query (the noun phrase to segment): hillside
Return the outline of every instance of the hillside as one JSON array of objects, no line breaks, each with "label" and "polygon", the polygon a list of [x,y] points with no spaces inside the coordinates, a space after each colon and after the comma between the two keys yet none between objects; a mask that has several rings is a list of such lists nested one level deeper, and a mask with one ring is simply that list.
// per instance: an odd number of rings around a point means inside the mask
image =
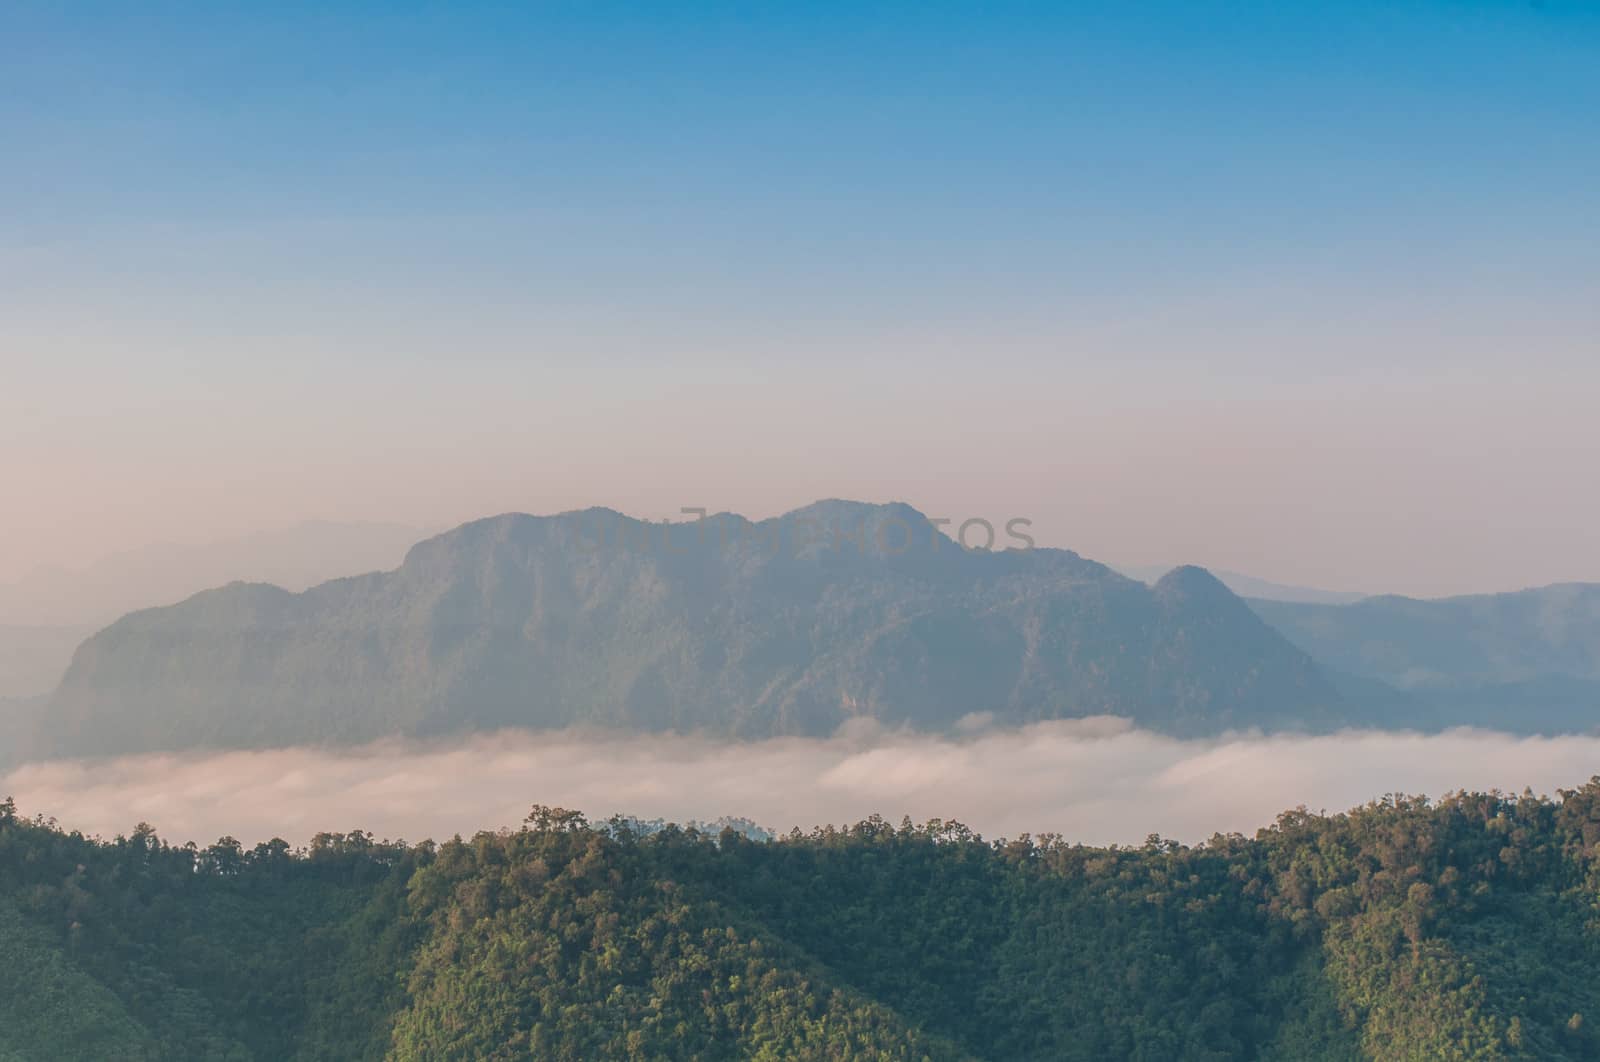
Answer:
[{"label": "hillside", "polygon": [[97,754],[194,747],[246,747],[577,725],[650,731],[683,730],[747,737],[826,734],[855,717],[941,729],[976,711],[1008,723],[1110,713],[1174,734],[1202,734],[1240,727],[1326,727],[1342,721],[1337,696],[1315,667],[1205,571],[1179,568],[1150,587],[1066,551],[964,551],[910,507],[826,502],[757,524],[726,513],[695,526],[646,524],[603,509],[548,517],[510,515],[479,521],[418,544],[397,571],[332,581],[295,595],[267,585],[235,585],[127,616],[82,645],[28,747],[33,754]]},{"label": "hillside", "polygon": [[1563,584],[1517,592],[1422,600],[1393,596],[1372,597],[1352,604],[1332,605],[1253,600],[1251,607],[1292,642],[1312,655],[1347,692],[1363,687],[1374,703],[1383,696],[1372,684],[1385,684],[1392,703],[1408,703],[1417,714],[1429,714],[1445,725],[1481,725],[1513,730],[1555,732],[1589,731],[1600,724],[1600,584]]},{"label": "hillside", "polygon": [[8,1059],[548,1059],[676,1058],[725,1059],[1586,1059],[1600,1052],[1596,892],[1600,892],[1600,779],[1556,801],[1463,793],[1437,803],[1393,798],[1336,817],[1290,812],[1252,839],[1224,835],[1194,849],[1153,838],[1141,848],[1086,849],[1049,836],[985,842],[954,822],[861,824],[760,842],[728,829],[718,837],[672,828],[642,833],[626,819],[593,826],[574,813],[536,807],[522,830],[409,846],[355,832],[319,835],[306,851],[272,841],[247,850],[229,838],[205,848],[167,844],[145,826],[111,842],[90,841],[0,807],[0,1054]]}]

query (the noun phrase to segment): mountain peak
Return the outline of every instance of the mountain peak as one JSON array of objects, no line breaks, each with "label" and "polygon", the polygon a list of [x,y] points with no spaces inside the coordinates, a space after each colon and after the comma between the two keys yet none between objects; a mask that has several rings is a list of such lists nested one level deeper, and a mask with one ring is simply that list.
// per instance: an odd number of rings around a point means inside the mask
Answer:
[{"label": "mountain peak", "polygon": [[1181,594],[1192,597],[1221,595],[1230,598],[1234,596],[1221,581],[1208,570],[1197,565],[1182,565],[1172,569],[1154,584],[1154,588],[1158,593]]},{"label": "mountain peak", "polygon": [[853,550],[861,556],[881,559],[902,554],[933,552],[940,543],[934,540],[942,534],[931,520],[912,506],[903,502],[873,503],[842,499],[825,499],[786,513],[764,524],[777,526],[787,537],[794,557],[813,557],[823,553]]},{"label": "mountain peak", "polygon": [[929,518],[909,504],[901,501],[871,502],[840,498],[826,498],[786,512],[779,518],[784,520],[809,518],[826,519],[852,518],[895,518],[918,524],[930,523]]}]

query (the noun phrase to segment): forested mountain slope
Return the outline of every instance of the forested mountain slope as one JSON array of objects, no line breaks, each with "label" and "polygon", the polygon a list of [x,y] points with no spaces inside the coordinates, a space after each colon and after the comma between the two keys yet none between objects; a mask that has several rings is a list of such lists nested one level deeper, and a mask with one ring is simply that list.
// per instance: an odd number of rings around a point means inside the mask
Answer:
[{"label": "forested mountain slope", "polygon": [[1464,793],[1436,803],[1391,799],[1339,816],[1290,813],[1252,839],[1222,835],[1195,849],[1153,839],[1140,848],[1087,849],[1047,836],[986,843],[953,822],[895,826],[877,820],[765,842],[670,828],[645,835],[623,819],[593,827],[573,813],[536,807],[522,830],[413,846],[377,842],[363,832],[321,836],[303,852],[280,843],[172,847],[144,828],[110,842],[84,840],[0,806],[0,1058],[17,1059],[833,1059],[1586,1059],[1600,1054],[1600,910],[1600,780],[1557,801]]},{"label": "forested mountain slope", "polygon": [[826,502],[757,524],[729,514],[669,530],[602,509],[553,517],[503,516],[470,524],[415,546],[398,571],[337,580],[295,595],[266,585],[234,585],[167,607],[132,614],[85,642],[27,746],[33,755],[106,754],[191,747],[250,747],[575,724],[652,731],[673,729],[749,737],[828,733],[852,717],[938,728],[976,711],[1006,723],[1110,713],[1174,734],[1200,734],[1247,726],[1324,728],[1353,721],[1317,668],[1218,582],[1200,569],[1180,568],[1150,587],[1059,549],[965,551],[909,506]]}]

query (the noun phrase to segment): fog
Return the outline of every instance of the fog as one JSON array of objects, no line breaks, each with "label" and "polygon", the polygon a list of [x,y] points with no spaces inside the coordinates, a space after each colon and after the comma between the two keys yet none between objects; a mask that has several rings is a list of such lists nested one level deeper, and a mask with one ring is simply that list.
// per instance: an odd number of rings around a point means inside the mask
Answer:
[{"label": "fog", "polygon": [[147,820],[168,840],[209,842],[227,834],[250,844],[276,835],[301,844],[318,831],[363,828],[383,837],[416,840],[518,825],[533,802],[571,807],[600,818],[616,813],[681,821],[742,815],[777,831],[869,816],[958,819],[988,837],[1053,831],[1085,844],[1138,843],[1151,833],[1194,843],[1220,831],[1252,832],[1295,805],[1337,812],[1390,792],[1437,795],[1458,789],[1552,792],[1581,784],[1600,769],[1600,737],[1524,738],[1468,729],[1433,735],[1356,731],[1321,737],[1244,735],[1186,742],[1142,731],[1114,718],[1051,722],[1008,731],[987,730],[976,716],[959,739],[858,728],[825,740],[787,738],[740,744],[681,737],[509,732],[445,744],[384,743],[356,750],[303,749],[145,756],[103,761],[67,761],[25,765],[0,779],[0,794],[13,794],[22,812],[55,817],[64,828],[110,837]]}]

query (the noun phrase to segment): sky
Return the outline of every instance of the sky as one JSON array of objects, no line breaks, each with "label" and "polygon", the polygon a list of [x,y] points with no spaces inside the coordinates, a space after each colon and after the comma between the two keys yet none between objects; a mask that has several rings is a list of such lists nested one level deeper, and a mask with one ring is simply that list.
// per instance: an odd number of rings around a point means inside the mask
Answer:
[{"label": "sky", "polygon": [[1033,520],[1039,541],[1121,564],[1189,562],[1328,589],[1443,594],[1600,578],[1594,472],[1600,444],[1600,8],[1590,3],[652,3],[211,5],[6,3],[0,20],[0,581],[157,542],[210,542],[307,520],[378,520],[437,527],[504,510],[543,512],[600,504],[655,518],[691,505],[769,515],[827,496],[907,500],[935,517]]}]

